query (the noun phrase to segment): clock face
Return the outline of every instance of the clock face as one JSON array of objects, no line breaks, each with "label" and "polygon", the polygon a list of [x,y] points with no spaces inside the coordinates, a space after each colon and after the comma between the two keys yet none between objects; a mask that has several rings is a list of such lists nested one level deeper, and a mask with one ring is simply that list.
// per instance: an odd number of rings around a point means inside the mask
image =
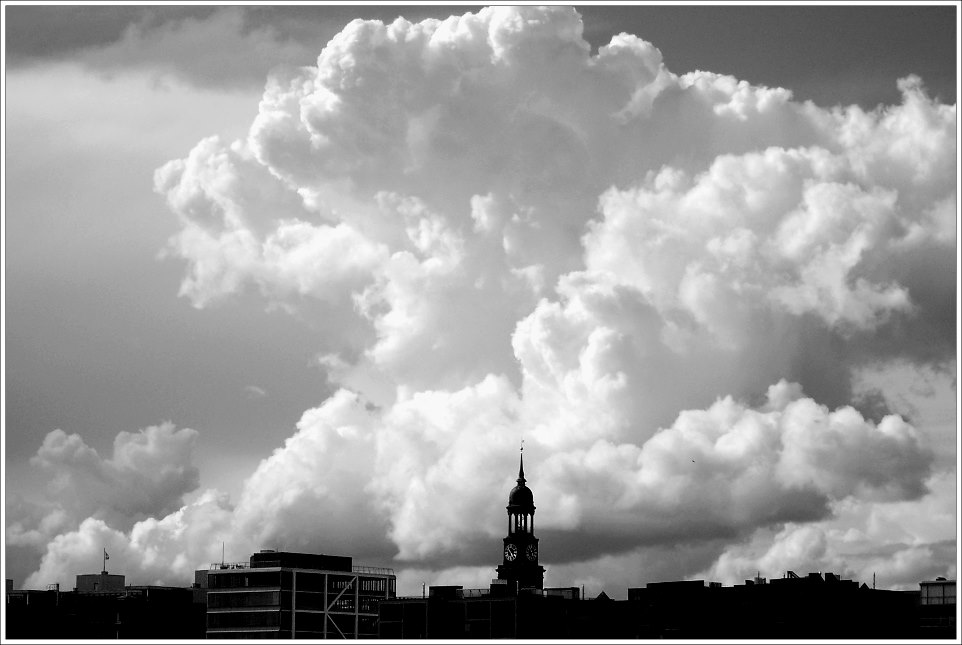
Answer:
[{"label": "clock face", "polygon": [[514,561],[518,555],[518,551],[516,545],[512,544],[508,544],[505,548],[504,555],[505,559],[509,561]]},{"label": "clock face", "polygon": [[538,550],[537,545],[533,544],[529,544],[526,549],[526,557],[531,561],[536,561],[538,556]]}]

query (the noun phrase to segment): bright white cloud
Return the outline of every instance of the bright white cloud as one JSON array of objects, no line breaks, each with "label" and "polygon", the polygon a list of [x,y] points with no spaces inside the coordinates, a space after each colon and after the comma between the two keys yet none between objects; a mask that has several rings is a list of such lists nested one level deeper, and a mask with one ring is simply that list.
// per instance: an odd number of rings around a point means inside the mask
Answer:
[{"label": "bright white cloud", "polygon": [[91,517],[85,519],[74,529],[58,534],[47,545],[38,569],[24,580],[24,588],[43,588],[58,581],[62,588],[72,588],[77,574],[99,572],[103,549],[109,554],[108,571],[125,575],[128,584],[185,585],[193,581],[193,571],[221,559],[221,543],[230,543],[233,550],[247,554],[250,547],[231,530],[231,509],[225,496],[208,490],[195,501],[160,519],[149,518],[135,524],[129,532],[113,528],[102,520]]},{"label": "bright white cloud", "polygon": [[[811,312],[831,327],[866,329],[882,325],[890,314],[911,309],[911,295],[880,268],[882,256],[915,251],[940,241],[932,238],[908,240],[916,212],[900,212],[897,190],[883,186],[853,184],[853,170],[845,160],[821,148],[769,149],[759,152],[717,158],[706,172],[694,177],[671,167],[650,174],[640,188],[607,191],[600,201],[604,220],[593,223],[585,240],[587,268],[615,273],[627,284],[638,288],[662,311],[682,310],[726,343],[740,345],[753,337],[752,322],[769,317],[772,308],[800,317]],[[877,267],[882,279],[874,278],[871,269]]]},{"label": "bright white cloud", "polygon": [[766,403],[759,409],[750,409],[726,397],[704,411],[683,411],[671,427],[658,432],[641,446],[598,440],[586,449],[548,456],[540,472],[547,499],[542,495],[547,525],[609,527],[611,531],[629,531],[640,540],[658,541],[688,537],[741,533],[778,522],[820,519],[828,514],[829,502],[848,498],[917,499],[932,458],[920,447],[915,430],[893,415],[876,426],[850,407],[832,411],[803,396],[797,386],[783,382],[770,387]]},{"label": "bright white cloud", "polygon": [[132,432],[119,432],[114,442],[112,458],[103,458],[78,435],[56,430],[49,433],[31,462],[50,476],[46,502],[26,502],[7,524],[7,544],[24,547],[41,556],[39,567],[25,582],[26,587],[44,588],[46,584],[58,582],[63,586],[71,585],[75,574],[93,571],[104,547],[111,553],[112,565],[137,581],[187,580],[199,554],[226,537],[224,519],[231,517],[226,498],[209,491],[185,506],[184,497],[198,487],[199,471],[193,464],[193,451],[198,432],[187,428],[177,430],[170,422]]},{"label": "bright white cloud", "polygon": [[400,559],[413,560],[452,558],[455,563],[464,552],[485,549],[507,526],[501,507],[492,503],[492,493],[509,489],[512,473],[504,467],[513,463],[519,429],[517,425],[518,398],[505,377],[490,376],[479,384],[456,391],[421,391],[404,397],[383,416],[378,437],[376,465],[372,480],[372,488],[389,520],[391,540],[398,546]]},{"label": "bright white cloud", "polygon": [[296,550],[345,553],[358,556],[387,550],[385,525],[376,511],[367,490],[372,474],[374,443],[372,428],[374,416],[359,396],[341,389],[319,407],[305,412],[298,424],[298,431],[268,458],[264,459],[245,483],[234,514],[234,532],[247,543],[258,546]]}]

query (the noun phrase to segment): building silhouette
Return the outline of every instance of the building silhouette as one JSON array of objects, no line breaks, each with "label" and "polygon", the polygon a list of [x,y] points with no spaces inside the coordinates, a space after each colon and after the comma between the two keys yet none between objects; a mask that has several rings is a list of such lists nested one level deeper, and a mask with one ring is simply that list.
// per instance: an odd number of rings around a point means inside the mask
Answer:
[{"label": "building silhouette", "polygon": [[396,596],[396,578],[393,569],[352,565],[352,557],[263,550],[252,555],[248,563],[214,563],[206,573],[207,595],[207,637],[220,639],[235,638],[375,638],[378,633],[378,602]]},{"label": "building silhouette", "polygon": [[525,589],[516,594],[505,593],[496,583],[488,589],[464,589],[458,586],[431,587],[427,597],[386,600],[380,604],[380,637],[386,639],[530,638],[547,639],[908,639],[957,638],[953,581],[945,581],[941,604],[920,605],[920,591],[878,590],[825,572],[798,576],[789,571],[784,578],[768,581],[760,577],[732,587],[701,580],[655,582],[628,590],[628,600],[613,600],[603,592],[593,599],[578,598],[577,589]]},{"label": "building silhouette", "polygon": [[125,589],[125,575],[109,574],[106,570],[98,574],[78,574],[76,577],[76,591],[84,593],[107,592],[123,592]]},{"label": "building silhouette", "polygon": [[112,575],[105,572],[98,574],[77,574],[77,586],[71,591],[61,591],[58,584],[44,590],[14,590],[10,581],[6,593],[6,638],[81,639],[202,639],[205,633],[205,604],[196,601],[190,588],[149,585],[127,586],[123,575]]},{"label": "building silhouette", "polygon": [[615,638],[621,636],[618,621],[613,620],[618,607],[603,593],[599,598],[583,601],[577,587],[544,589],[544,567],[539,564],[539,541],[534,532],[535,505],[524,475],[522,452],[516,486],[509,492],[507,508],[508,530],[503,542],[502,563],[496,567],[497,576],[487,589],[465,589],[461,586],[431,586],[427,597],[386,600],[379,605],[379,637],[386,639],[426,638],[430,639],[543,638]]},{"label": "building silhouette", "polygon": [[957,620],[956,581],[939,577],[934,580],[920,582],[919,615],[919,637],[942,638],[956,638]]},{"label": "building silhouette", "polygon": [[801,577],[790,571],[783,578],[768,580],[758,577],[730,587],[698,580],[649,583],[646,588],[628,589],[628,603],[632,608],[633,624],[627,626],[633,638],[760,638],[777,639],[800,638],[810,639],[833,638],[912,638],[918,635],[918,592],[875,590],[851,580],[844,580],[832,573],[811,573]]},{"label": "building silhouette", "polygon": [[524,474],[522,453],[520,460],[519,473],[516,486],[510,491],[507,508],[508,522],[508,532],[503,541],[503,563],[497,567],[497,579],[508,585],[515,593],[521,589],[530,588],[543,589],[544,568],[538,564],[539,553],[538,548],[538,539],[534,533],[534,522],[535,508],[532,490],[526,486]]},{"label": "building silhouette", "polygon": [[548,638],[553,639],[586,638],[597,639],[622,637],[612,619],[617,605],[606,597],[580,601],[577,589],[568,588],[539,590],[535,588],[522,589],[516,594],[509,593],[507,585],[494,583],[487,589],[464,589],[459,586],[431,586],[427,598],[401,598],[380,603],[379,637],[383,639],[426,639]]}]

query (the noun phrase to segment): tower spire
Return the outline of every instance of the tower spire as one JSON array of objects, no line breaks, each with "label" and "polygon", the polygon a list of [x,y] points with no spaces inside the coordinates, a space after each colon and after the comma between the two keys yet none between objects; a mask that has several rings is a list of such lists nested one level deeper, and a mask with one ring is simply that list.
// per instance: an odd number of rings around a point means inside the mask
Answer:
[{"label": "tower spire", "polygon": [[524,484],[526,480],[525,480],[523,468],[523,447],[524,439],[521,443],[520,454],[520,462],[519,475],[517,481],[520,484]]}]

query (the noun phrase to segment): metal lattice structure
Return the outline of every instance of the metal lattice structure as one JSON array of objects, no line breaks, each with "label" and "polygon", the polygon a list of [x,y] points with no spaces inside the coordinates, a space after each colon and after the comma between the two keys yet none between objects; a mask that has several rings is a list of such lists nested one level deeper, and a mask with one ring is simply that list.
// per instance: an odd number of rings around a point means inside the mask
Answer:
[{"label": "metal lattice structure", "polygon": [[300,565],[312,563],[304,554],[271,553],[270,559],[262,557],[260,562],[246,563],[215,563],[207,573],[207,638],[377,638],[378,603],[382,600],[396,597],[396,576],[390,568],[344,565],[345,558],[334,559],[330,556],[315,556],[316,566],[284,566],[295,562]]}]

